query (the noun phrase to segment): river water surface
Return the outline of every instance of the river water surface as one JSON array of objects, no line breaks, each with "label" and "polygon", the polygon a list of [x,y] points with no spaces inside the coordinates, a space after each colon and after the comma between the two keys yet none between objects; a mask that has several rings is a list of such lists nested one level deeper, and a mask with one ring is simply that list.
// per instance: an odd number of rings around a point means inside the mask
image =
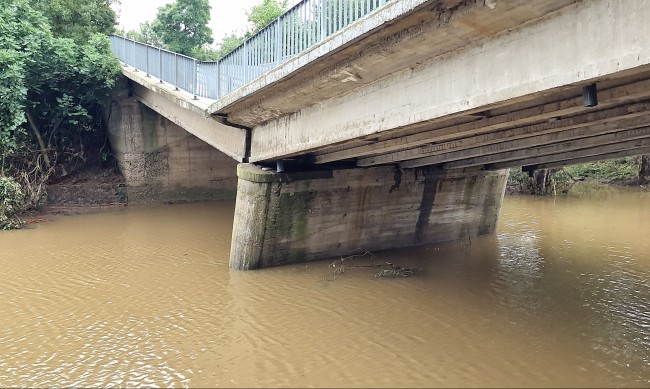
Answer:
[{"label": "river water surface", "polygon": [[[234,202],[129,208],[107,213],[60,218],[24,230],[0,233],[0,386],[171,386],[212,387],[287,386],[309,387],[460,386],[650,386],[650,193],[606,192],[593,198],[557,198],[506,197],[497,234],[460,242],[380,252],[349,260],[346,271],[335,275],[330,260],[249,272],[229,271],[228,264]],[[391,279],[375,277],[378,267],[353,267],[387,262],[418,269],[415,277]]]}]

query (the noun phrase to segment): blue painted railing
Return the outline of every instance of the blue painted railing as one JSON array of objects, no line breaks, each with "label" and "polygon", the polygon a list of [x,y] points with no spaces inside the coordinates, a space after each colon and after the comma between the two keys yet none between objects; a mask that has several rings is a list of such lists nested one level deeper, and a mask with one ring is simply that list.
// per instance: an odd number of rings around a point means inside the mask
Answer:
[{"label": "blue painted railing", "polygon": [[383,5],[390,0],[303,0],[266,27],[258,32],[219,61],[203,61],[115,35],[109,37],[114,55],[123,62],[161,80],[191,93],[196,97],[218,99],[235,90],[320,42],[327,37],[362,18]]}]

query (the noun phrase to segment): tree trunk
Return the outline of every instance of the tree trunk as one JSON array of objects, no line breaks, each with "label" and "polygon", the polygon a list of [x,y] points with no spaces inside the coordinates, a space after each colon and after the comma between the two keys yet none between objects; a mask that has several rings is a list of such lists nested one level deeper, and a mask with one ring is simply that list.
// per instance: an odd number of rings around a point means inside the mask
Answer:
[{"label": "tree trunk", "polygon": [[47,148],[45,144],[41,133],[38,128],[38,126],[34,118],[29,111],[25,111],[28,122],[34,133],[36,137],[39,144],[40,151],[47,168],[48,168],[48,172],[51,171],[52,167],[49,157],[47,153]]},{"label": "tree trunk", "polygon": [[638,181],[639,185],[646,185],[650,183],[650,155],[641,155],[640,158],[640,165],[638,177]]},{"label": "tree trunk", "polygon": [[533,176],[533,194],[540,195],[546,195],[546,187],[548,179],[549,171],[546,169],[542,169],[534,171]]}]

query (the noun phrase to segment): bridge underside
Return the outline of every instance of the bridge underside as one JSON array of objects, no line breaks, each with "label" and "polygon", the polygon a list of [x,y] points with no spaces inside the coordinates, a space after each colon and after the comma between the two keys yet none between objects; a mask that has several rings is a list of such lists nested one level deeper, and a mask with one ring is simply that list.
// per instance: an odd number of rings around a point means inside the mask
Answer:
[{"label": "bridge underside", "polygon": [[[363,251],[459,239],[494,231],[506,181],[506,168],[523,166],[531,170],[617,157],[650,153],[650,22],[650,2],[643,0],[535,0],[396,0],[230,95],[210,104],[200,116],[185,107],[184,113],[201,117],[187,128],[237,161],[252,162],[238,165],[238,187],[230,266],[243,270]],[[166,105],[142,89],[138,98],[150,107]],[[180,111],[171,115],[160,107],[160,113],[185,128],[187,123]]]},{"label": "bridge underside", "polygon": [[[650,47],[643,37],[650,34],[650,3],[643,1],[596,0],[585,2],[551,0],[531,2],[499,0],[495,2],[429,1],[383,29],[360,39],[280,81],[226,106],[214,105],[215,114],[252,129],[251,162],[291,160],[306,166],[346,163],[361,167],[392,164],[404,168],[427,166],[445,170],[473,167],[491,170],[522,166],[545,168],[650,152]],[[582,91],[591,84],[596,88],[597,105],[588,107]]]}]

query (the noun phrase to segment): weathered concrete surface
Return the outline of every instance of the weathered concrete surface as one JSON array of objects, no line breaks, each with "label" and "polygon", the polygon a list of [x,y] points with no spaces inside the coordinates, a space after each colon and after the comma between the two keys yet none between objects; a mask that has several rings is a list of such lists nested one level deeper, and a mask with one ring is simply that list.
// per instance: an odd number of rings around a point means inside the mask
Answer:
[{"label": "weathered concrete surface", "polygon": [[[573,85],[576,92],[586,83],[606,80],[610,75],[650,66],[650,48],[644,37],[650,35],[650,1],[593,0],[580,2],[550,1],[530,2],[499,0],[494,8],[462,2],[447,15],[424,8],[417,11],[421,15],[397,21],[376,33],[381,36],[384,30],[394,33],[368,48],[361,42],[332,55],[342,61],[324,68],[318,64],[265,91],[246,97],[218,111],[236,122],[253,128],[250,162],[307,154],[332,145],[370,136],[381,136],[397,129],[401,131],[460,113],[474,113],[501,104],[536,98]],[[389,73],[396,66],[401,66],[399,71]],[[341,84],[346,84],[346,89],[339,90]]]},{"label": "weathered concrete surface", "polygon": [[246,130],[222,124],[207,114],[207,108],[214,101],[203,98],[194,100],[192,95],[184,91],[176,91],[174,87],[168,84],[159,82],[156,78],[147,77],[145,73],[131,68],[123,67],[123,75],[133,81],[130,85],[130,92],[144,104],[208,144],[239,162],[243,161],[246,153]]},{"label": "weathered concrete surface", "polygon": [[359,87],[439,55],[448,53],[489,37],[500,31],[515,27],[550,13],[576,1],[572,0],[538,0],[531,2],[516,0],[483,1],[469,0],[392,0],[379,9],[336,33],[260,78],[214,103],[210,108],[211,112],[227,113],[231,120],[251,127],[338,95],[343,95]]},{"label": "weathered concrete surface", "polygon": [[120,169],[126,180],[128,187],[129,203],[175,200],[189,201],[234,198],[237,184],[236,171],[237,162],[150,109],[144,105],[136,97],[122,97],[113,102],[108,126],[111,145],[115,153]]},{"label": "weathered concrete surface", "polygon": [[496,225],[504,193],[507,171],[487,172],[443,173],[427,168],[400,170],[391,166],[279,174],[262,170],[251,164],[240,164],[237,169],[239,180],[231,249],[230,267],[238,269],[254,269],[329,257],[353,252],[411,246],[460,239],[475,235],[492,233]]}]

